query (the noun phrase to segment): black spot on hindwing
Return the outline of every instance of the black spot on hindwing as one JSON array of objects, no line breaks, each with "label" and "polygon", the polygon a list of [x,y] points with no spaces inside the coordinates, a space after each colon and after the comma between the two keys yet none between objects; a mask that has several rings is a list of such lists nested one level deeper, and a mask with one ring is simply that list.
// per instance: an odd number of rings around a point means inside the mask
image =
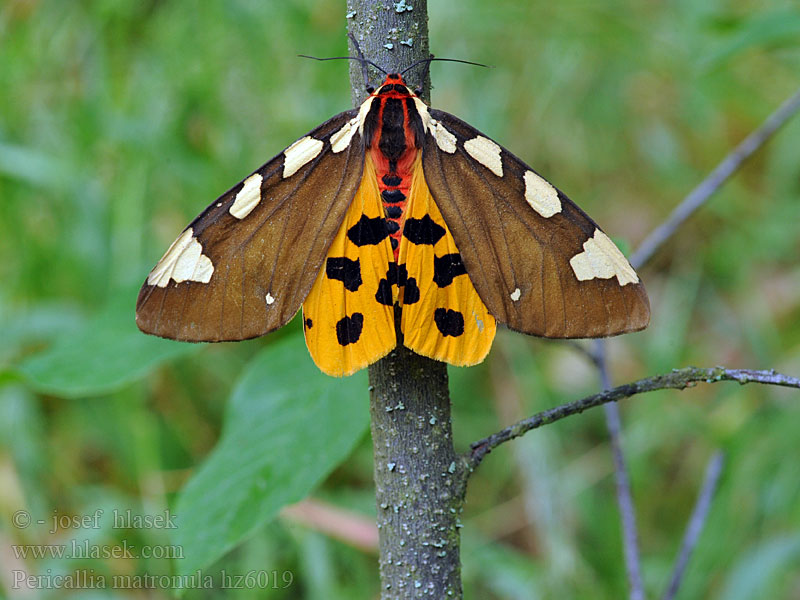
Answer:
[{"label": "black spot on hindwing", "polygon": [[439,288],[443,288],[451,284],[455,277],[466,274],[466,270],[459,253],[454,253],[445,255],[441,257],[434,256],[434,275],[433,280]]},{"label": "black spot on hindwing", "polygon": [[313,326],[313,322],[311,318],[306,318],[304,322],[305,326],[307,329],[311,329]]},{"label": "black spot on hindwing", "polygon": [[351,317],[346,316],[336,323],[336,331],[337,339],[340,345],[344,346],[355,343],[359,340],[363,328],[364,318],[362,313],[353,313]]},{"label": "black spot on hindwing", "polygon": [[388,306],[392,306],[394,302],[393,299],[393,295],[392,284],[386,279],[381,279],[378,285],[378,289],[375,295],[376,300],[381,304]]},{"label": "black spot on hindwing", "polygon": [[443,336],[447,336],[458,337],[464,333],[464,318],[461,312],[443,308],[437,308],[434,313],[434,320],[437,327]]},{"label": "black spot on hindwing", "polygon": [[402,304],[412,304],[418,302],[420,298],[420,292],[415,278],[409,278],[407,274],[407,269],[405,265],[398,265],[394,263],[390,263],[386,278],[380,280],[377,292],[375,296],[377,301],[382,304],[389,306],[394,305],[392,285],[403,288]]},{"label": "black spot on hindwing", "polygon": [[[398,285],[398,265],[394,262],[390,262],[388,268],[386,277],[380,280],[379,283],[377,292],[375,296],[376,300],[383,305],[391,306],[394,304],[392,285]],[[402,269],[406,268],[403,264]]]},{"label": "black spot on hindwing", "polygon": [[405,264],[397,265],[393,263],[395,267],[394,278],[394,282],[399,286],[404,286],[408,280],[407,268]]},{"label": "black spot on hindwing", "polygon": [[357,291],[363,282],[361,275],[360,263],[359,259],[353,260],[346,257],[333,257],[327,259],[326,266],[326,274],[329,279],[341,281],[346,289],[352,292]]},{"label": "black spot on hindwing", "polygon": [[426,214],[422,219],[406,219],[403,229],[403,235],[411,242],[415,244],[420,244],[435,245],[445,234],[445,228],[434,222],[430,216]]},{"label": "black spot on hindwing", "polygon": [[368,218],[366,215],[362,215],[359,221],[347,231],[347,236],[356,246],[374,245],[378,244],[389,235],[386,223],[383,217]]},{"label": "black spot on hindwing", "polygon": [[405,283],[404,287],[403,300],[404,305],[414,304],[420,300],[420,291],[415,278],[408,278]]}]

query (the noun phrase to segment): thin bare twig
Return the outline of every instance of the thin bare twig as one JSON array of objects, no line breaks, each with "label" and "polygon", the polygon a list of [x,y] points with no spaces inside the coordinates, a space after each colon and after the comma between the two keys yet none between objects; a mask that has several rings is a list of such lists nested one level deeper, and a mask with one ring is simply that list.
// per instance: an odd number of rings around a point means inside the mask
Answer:
[{"label": "thin bare twig", "polygon": [[689,559],[697,543],[704,526],[709,511],[710,505],[717,488],[724,464],[724,454],[717,450],[707,466],[703,484],[686,530],[668,587],[661,600],[673,600],[680,586]]},{"label": "thin bare twig", "polygon": [[[621,421],[617,403],[609,403],[604,405],[606,423],[610,438],[615,469],[616,491],[621,520],[623,540],[624,555],[629,585],[629,600],[644,600],[644,587],[641,572],[641,566],[635,510],[629,477],[621,441]],[[607,392],[611,387],[611,381],[607,365],[604,339],[596,341],[594,356],[597,367],[600,373],[603,390]]]},{"label": "thin bare twig", "polygon": [[598,366],[598,358],[596,349],[593,349],[579,342],[581,341],[574,339],[558,340],[580,354],[596,367]]},{"label": "thin bare twig", "polygon": [[[626,565],[633,600],[644,598],[642,584],[635,517],[628,476],[620,441],[620,420],[617,406],[608,403],[646,391],[669,388],[682,389],[699,381],[710,382],[728,380],[800,387],[798,379],[777,374],[773,371],[757,371],[717,369],[682,369],[669,374],[641,380],[611,389],[609,373],[605,365],[606,352],[604,344],[599,342],[594,353],[583,347],[578,348],[599,368],[605,392],[537,414],[471,445],[472,450],[464,458],[469,468],[465,476],[478,465],[492,449],[531,430],[602,404],[606,404],[606,415],[614,456],[618,500],[622,518]],[[706,202],[736,170],[800,109],[800,89],[765,120],[763,124],[746,138],[675,208],[667,220],[650,233],[630,258],[631,265],[638,269],[648,261],[666,240],[670,238],[686,220]],[[692,548],[684,556],[683,552],[679,557],[671,583],[675,582],[676,590]],[[696,511],[691,525],[701,530],[707,513]]]},{"label": "thin bare twig", "polygon": [[800,90],[798,90],[769,116],[764,122],[723,159],[711,173],[696,187],[690,192],[665,221],[650,233],[630,257],[630,263],[636,270],[649,260],[662,244],[674,234],[680,226],[715,193],[729,177],[784,124],[800,109]]},{"label": "thin bare twig", "polygon": [[741,384],[759,383],[800,389],[800,378],[778,373],[773,370],[727,369],[723,367],[706,368],[686,367],[671,372],[642,379],[538,413],[471,444],[471,448],[464,457],[467,466],[471,471],[478,466],[488,453],[501,444],[521,436],[529,431],[573,415],[581,413],[588,409],[642,393],[663,389],[685,389],[699,382],[712,383],[723,381],[735,381]]},{"label": "thin bare twig", "polygon": [[[673,211],[665,222],[652,231],[630,258],[631,265],[637,269],[644,265],[669,238],[674,235],[681,225],[708,200],[739,167],[800,109],[800,89],[777,109],[754,131],[723,159],[719,164],[699,185],[695,187]],[[641,574],[635,513],[628,474],[621,445],[621,423],[618,407],[614,404],[608,404],[604,407],[614,458],[618,504],[620,508],[626,566],[629,582],[631,600],[642,600],[644,596]],[[593,361],[600,372],[604,389],[608,389],[611,385],[606,363],[606,346],[600,339],[592,356]],[[676,563],[672,582],[665,598],[675,596],[688,558],[688,553],[679,557],[684,563]],[[706,514],[702,513],[700,523],[694,523],[700,533]]]}]

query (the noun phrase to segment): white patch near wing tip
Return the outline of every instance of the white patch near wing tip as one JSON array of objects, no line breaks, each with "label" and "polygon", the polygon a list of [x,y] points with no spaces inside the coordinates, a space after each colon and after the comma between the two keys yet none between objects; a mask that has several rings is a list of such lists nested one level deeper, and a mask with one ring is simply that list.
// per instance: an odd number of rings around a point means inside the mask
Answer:
[{"label": "white patch near wing tip", "polygon": [[284,152],[285,159],[284,162],[283,179],[287,178],[294,174],[301,168],[319,155],[324,146],[323,141],[315,139],[310,136],[304,136],[287,148]]},{"label": "white patch near wing tip", "polygon": [[562,206],[556,189],[548,182],[529,169],[524,175],[525,191],[525,198],[529,205],[538,213],[545,218],[549,218],[562,211]]},{"label": "white patch near wing tip", "polygon": [[208,284],[214,271],[213,263],[208,256],[204,255],[202,245],[193,235],[193,230],[190,226],[172,244],[148,276],[147,284],[165,288],[171,279],[177,283],[185,281],[193,281]]},{"label": "white patch near wing tip", "polygon": [[515,289],[510,295],[511,300],[515,302],[519,300],[521,296],[521,292],[520,288],[515,288]]},{"label": "white patch near wing tip", "polygon": [[243,188],[237,194],[233,203],[229,209],[230,214],[239,219],[243,219],[258,205],[261,200],[261,187],[263,179],[259,173],[255,173],[244,180]]},{"label": "white patch near wing tip", "polygon": [[503,171],[501,155],[501,147],[491,140],[482,136],[476,136],[476,137],[464,143],[464,148],[470,156],[487,168],[499,177],[503,177]]},{"label": "white patch near wing tip", "polygon": [[638,283],[638,276],[625,257],[608,236],[598,229],[596,229],[593,237],[588,239],[583,245],[584,251],[575,255],[570,260],[570,264],[578,280],[584,281],[596,278],[607,279],[616,276],[619,284],[623,286],[629,283]]}]

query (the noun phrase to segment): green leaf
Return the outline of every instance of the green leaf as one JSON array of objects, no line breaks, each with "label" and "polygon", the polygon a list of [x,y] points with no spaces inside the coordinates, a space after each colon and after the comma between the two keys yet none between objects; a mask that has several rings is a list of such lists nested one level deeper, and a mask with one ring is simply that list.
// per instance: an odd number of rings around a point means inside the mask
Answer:
[{"label": "green leaf", "polygon": [[800,560],[800,534],[796,534],[778,537],[767,540],[745,555],[731,570],[720,597],[725,600],[747,600],[760,598],[771,597],[769,593],[776,581],[780,581],[780,574],[795,570]]},{"label": "green leaf", "polygon": [[146,335],[139,331],[134,321],[134,309],[135,291],[117,297],[100,316],[88,321],[81,329],[61,335],[52,346],[26,359],[19,365],[18,370],[37,391],[68,398],[103,395],[112,392],[141,377],[165,361],[196,351],[203,346],[162,339]]},{"label": "green leaf", "polygon": [[753,47],[759,47],[764,48],[786,46],[793,47],[800,32],[800,17],[795,9],[777,11],[754,15],[743,22],[740,27],[704,59],[700,59],[699,66],[710,69],[716,68],[739,53]]},{"label": "green leaf", "polygon": [[0,173],[18,179],[27,183],[48,188],[63,188],[67,184],[72,184],[76,180],[74,168],[54,156],[50,156],[33,148],[0,143]]},{"label": "green leaf", "polygon": [[241,542],[274,517],[283,506],[303,499],[338,465],[348,456],[368,426],[367,383],[363,372],[349,378],[335,379],[318,372],[298,338],[291,338],[267,347],[252,360],[232,395],[221,440],[209,458],[181,492],[175,511],[177,527],[173,539],[184,549],[184,558],[177,567],[181,574],[189,574],[206,567]]},{"label": "green leaf", "polygon": [[67,302],[40,302],[24,308],[12,308],[3,304],[0,299],[0,329],[3,333],[3,343],[0,347],[0,364],[10,363],[16,357],[24,353],[26,348],[33,348],[47,344],[64,335],[78,331],[85,325],[85,318],[76,307]]},{"label": "green leaf", "polygon": [[502,543],[495,543],[481,535],[474,532],[467,532],[463,537],[462,561],[465,581],[473,583],[479,581],[501,598],[514,599],[527,599],[556,597],[547,593],[547,569],[539,562],[528,555]]}]

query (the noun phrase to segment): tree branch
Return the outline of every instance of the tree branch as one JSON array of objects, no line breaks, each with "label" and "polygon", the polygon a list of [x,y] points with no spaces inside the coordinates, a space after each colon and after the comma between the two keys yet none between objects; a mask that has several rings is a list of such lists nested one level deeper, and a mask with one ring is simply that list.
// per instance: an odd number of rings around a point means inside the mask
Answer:
[{"label": "tree branch", "polygon": [[684,389],[700,382],[713,383],[724,381],[735,381],[741,384],[758,383],[800,389],[800,378],[778,373],[773,370],[727,369],[723,367],[706,368],[689,367],[674,370],[670,373],[653,376],[622,385],[600,393],[538,413],[470,445],[471,450],[462,457],[470,470],[474,470],[493,449],[532,430],[582,412],[588,409],[642,393],[665,389]]},{"label": "tree branch", "polygon": [[[607,429],[609,433],[615,469],[617,502],[620,510],[623,540],[624,555],[629,585],[629,600],[644,600],[644,587],[642,578],[635,508],[632,497],[631,486],[621,441],[621,421],[618,407],[616,403],[609,403],[604,405]],[[600,373],[603,390],[607,392],[611,387],[611,381],[607,365],[604,339],[596,340],[594,356],[596,365]]]},{"label": "tree branch", "polygon": [[[371,429],[373,445],[382,600],[404,600],[408,598],[462,598],[459,519],[465,491],[452,439],[447,364],[414,354],[403,346],[401,330],[396,326],[398,345],[389,355],[369,367]],[[418,60],[429,57],[426,1],[398,2],[391,0],[348,0],[347,9],[351,56],[357,56],[354,39],[367,58],[389,72],[399,72]],[[350,66],[352,96],[355,106],[363,101],[366,95],[361,65],[354,60]],[[428,71],[418,68],[408,73],[408,84],[422,87],[427,101],[430,88],[427,80],[419,81]],[[378,73],[373,71],[371,84],[376,86]]]},{"label": "tree branch", "polygon": [[630,263],[636,270],[645,264],[654,254],[677,230],[685,221],[705,203],[712,194],[716,192],[727,179],[738,170],[745,160],[761,147],[766,141],[800,109],[800,90],[798,90],[768,117],[759,128],[754,131],[721,161],[717,166],[699,185],[695,187],[673,211],[666,221],[653,230],[630,257]]},{"label": "tree branch", "polygon": [[672,600],[676,595],[681,583],[689,559],[696,545],[705,523],[713,497],[715,493],[724,464],[724,454],[718,450],[713,456],[706,469],[703,485],[686,530],[678,557],[668,586],[661,600]]}]

